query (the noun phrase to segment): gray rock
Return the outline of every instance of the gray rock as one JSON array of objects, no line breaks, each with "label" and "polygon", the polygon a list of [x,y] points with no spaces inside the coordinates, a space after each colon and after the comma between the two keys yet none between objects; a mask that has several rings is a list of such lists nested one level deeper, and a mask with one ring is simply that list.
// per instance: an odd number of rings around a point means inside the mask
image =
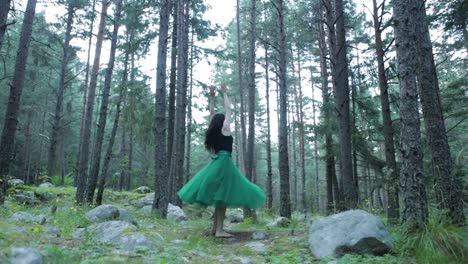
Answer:
[{"label": "gray rock", "polygon": [[40,214],[42,215],[38,215],[34,217],[34,221],[42,225],[46,223],[47,222],[47,218],[44,215]]},{"label": "gray rock", "polygon": [[145,197],[135,200],[130,201],[130,204],[138,208],[141,208],[148,205],[152,205],[154,200],[155,194],[154,192],[147,194]]},{"label": "gray rock", "polygon": [[43,183],[38,186],[40,188],[47,188],[54,187],[54,185],[48,182],[44,183]]},{"label": "gray rock", "polygon": [[290,223],[290,220],[287,218],[283,217],[279,217],[277,218],[271,222],[267,224],[267,226],[272,227],[288,227]]},{"label": "gray rock", "polygon": [[385,227],[381,220],[375,216],[362,210],[351,210],[314,221],[309,227],[309,246],[314,256],[320,258],[331,256],[341,256],[348,253],[382,255],[390,251],[392,247],[392,237]]},{"label": "gray rock", "polygon": [[261,231],[254,231],[256,232],[252,233],[252,239],[255,240],[263,240],[267,239],[267,234],[265,232]]},{"label": "gray rock", "polygon": [[232,223],[239,223],[244,221],[244,218],[242,209],[236,209],[234,210],[230,210],[226,213],[226,217],[227,221],[231,222]]},{"label": "gray rock", "polygon": [[181,240],[177,239],[175,240],[170,241],[174,244],[186,244],[189,242],[185,240]]},{"label": "gray rock", "polygon": [[264,243],[258,242],[249,242],[251,243],[247,243],[246,246],[252,250],[259,252],[264,252],[266,249],[266,247]]},{"label": "gray rock", "polygon": [[14,226],[15,227],[11,227],[9,230],[9,231],[20,234],[24,235],[28,234],[27,233],[24,229],[20,227]]},{"label": "gray rock", "polygon": [[19,179],[10,179],[12,180],[8,180],[8,184],[9,186],[24,185],[24,181]]},{"label": "gray rock", "polygon": [[10,220],[20,222],[34,222],[34,216],[26,212],[19,211],[19,212],[14,213],[10,218]]},{"label": "gray rock", "polygon": [[72,233],[72,237],[75,239],[78,239],[82,237],[85,233],[86,232],[86,228],[78,228]]},{"label": "gray rock", "polygon": [[237,256],[233,258],[235,259],[233,260],[236,260],[240,262],[242,264],[249,264],[254,262],[252,261],[251,257],[243,256]]},{"label": "gray rock", "polygon": [[33,205],[37,203],[35,197],[34,192],[30,191],[21,191],[17,193],[12,197],[16,200],[16,201],[30,205]]},{"label": "gray rock", "polygon": [[148,215],[152,213],[152,205],[147,205],[143,207],[139,210],[139,211],[143,213]]},{"label": "gray rock", "polygon": [[17,247],[11,249],[11,256],[13,256],[9,259],[9,263],[14,264],[41,264],[43,263],[43,259],[42,255],[40,251],[34,248]]},{"label": "gray rock", "polygon": [[153,240],[139,233],[132,233],[136,230],[136,226],[130,223],[122,221],[109,221],[91,225],[88,229],[91,238],[92,238],[96,241],[104,243],[109,243],[119,247],[125,252],[131,252],[143,250],[157,250],[153,245]]},{"label": "gray rock", "polygon": [[134,192],[145,194],[147,193],[151,193],[153,191],[147,186],[141,186],[134,190]]},{"label": "gray rock", "polygon": [[14,213],[10,218],[10,220],[18,222],[24,222],[28,223],[35,222],[40,224],[44,224],[46,222],[46,218],[42,215],[39,215],[35,217],[32,215],[26,212],[19,211],[19,212]]},{"label": "gray rock", "polygon": [[45,232],[47,235],[59,237],[61,236],[61,229],[57,227],[53,226],[48,226],[45,228]]},{"label": "gray rock", "polygon": [[92,223],[103,222],[113,220],[119,220],[128,222],[136,225],[136,222],[131,214],[125,209],[112,205],[105,204],[97,207],[91,210],[85,214],[86,219]]},{"label": "gray rock", "polygon": [[187,220],[187,218],[184,212],[181,208],[170,203],[168,205],[167,219],[173,221],[177,222],[181,222]]}]

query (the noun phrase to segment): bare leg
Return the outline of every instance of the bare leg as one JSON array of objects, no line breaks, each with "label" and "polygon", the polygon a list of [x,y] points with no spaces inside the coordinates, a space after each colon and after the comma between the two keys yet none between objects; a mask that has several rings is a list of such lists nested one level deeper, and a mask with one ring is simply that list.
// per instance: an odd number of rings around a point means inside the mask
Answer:
[{"label": "bare leg", "polygon": [[233,235],[226,232],[225,231],[223,228],[223,224],[225,216],[226,210],[226,208],[216,208],[215,211],[217,223],[216,224],[216,229],[215,236],[217,237],[221,237],[225,238],[232,237]]},{"label": "bare leg", "polygon": [[211,231],[211,235],[215,235],[216,234],[217,220],[217,212],[215,208],[215,212],[213,214],[213,226]]}]

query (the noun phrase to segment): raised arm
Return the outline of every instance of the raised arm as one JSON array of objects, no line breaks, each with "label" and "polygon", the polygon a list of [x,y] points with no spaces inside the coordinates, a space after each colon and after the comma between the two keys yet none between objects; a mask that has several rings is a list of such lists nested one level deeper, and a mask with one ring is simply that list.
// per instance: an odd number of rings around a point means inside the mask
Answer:
[{"label": "raised arm", "polygon": [[231,104],[228,96],[227,93],[226,85],[223,83],[221,85],[221,91],[223,94],[225,110],[225,119],[223,124],[222,133],[223,135],[227,136],[231,135],[231,110]]},{"label": "raised arm", "polygon": [[215,113],[214,110],[215,95],[216,95],[215,91],[215,87],[214,86],[210,86],[210,93],[209,104],[210,118],[212,118]]}]

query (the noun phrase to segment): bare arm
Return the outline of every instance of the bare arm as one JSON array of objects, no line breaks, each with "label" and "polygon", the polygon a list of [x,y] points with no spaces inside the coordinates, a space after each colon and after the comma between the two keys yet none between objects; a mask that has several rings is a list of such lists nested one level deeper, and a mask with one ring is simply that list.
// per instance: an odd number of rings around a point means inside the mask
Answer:
[{"label": "bare arm", "polygon": [[210,89],[209,107],[210,113],[210,118],[212,118],[215,113],[214,112],[215,93],[215,87],[213,86],[211,86]]},{"label": "bare arm", "polygon": [[221,84],[221,90],[223,94],[225,110],[225,119],[223,124],[222,133],[223,135],[227,136],[231,135],[231,127],[230,129],[231,123],[231,105],[227,92],[225,84],[223,84],[225,83]]}]

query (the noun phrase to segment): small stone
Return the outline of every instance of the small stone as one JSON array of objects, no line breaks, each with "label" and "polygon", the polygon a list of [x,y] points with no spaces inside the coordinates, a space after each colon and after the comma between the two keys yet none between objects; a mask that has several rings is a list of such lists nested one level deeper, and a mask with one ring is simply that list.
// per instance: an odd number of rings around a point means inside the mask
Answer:
[{"label": "small stone", "polygon": [[252,259],[250,257],[244,256],[238,256],[233,259],[236,260],[240,262],[242,264],[248,264],[253,263]]},{"label": "small stone", "polygon": [[167,219],[173,221],[177,222],[181,222],[185,220],[187,220],[187,218],[184,212],[181,208],[170,203],[168,205]]},{"label": "small stone", "polygon": [[244,218],[242,209],[235,209],[233,210],[229,210],[226,214],[226,219],[231,223],[239,223],[244,221]]},{"label": "small stone", "polygon": [[72,237],[75,239],[78,239],[82,237],[85,233],[86,232],[86,228],[78,228],[72,233]]},{"label": "small stone", "polygon": [[279,217],[277,218],[268,224],[267,225],[267,226],[272,227],[288,227],[290,223],[290,220],[287,218],[283,217]]},{"label": "small stone", "polygon": [[185,240],[181,240],[175,239],[177,240],[172,240],[172,243],[175,244],[186,244],[189,242]]},{"label": "small stone", "polygon": [[143,194],[150,193],[153,191],[147,186],[141,186],[134,190],[134,192]]},{"label": "small stone", "polygon": [[24,181],[19,179],[10,179],[12,180],[8,180],[8,184],[9,186],[24,185]]},{"label": "small stone", "polygon": [[11,249],[11,253],[12,257],[10,258],[9,263],[14,264],[41,264],[43,263],[43,259],[42,255],[39,250],[38,250],[34,248],[16,247],[18,248],[13,248]]},{"label": "small stone", "polygon": [[19,211],[19,212],[14,213],[10,218],[10,220],[20,222],[33,222],[35,221],[34,217],[30,214],[26,212]]},{"label": "small stone", "polygon": [[45,228],[45,233],[52,236],[60,237],[61,235],[61,229],[54,226],[49,226]]},{"label": "small stone", "polygon": [[252,250],[259,252],[263,252],[267,249],[266,248],[265,244],[264,244],[260,242],[251,242],[245,245]]},{"label": "small stone", "polygon": [[49,188],[54,187],[54,185],[48,182],[44,183],[43,183],[38,186],[40,188]]},{"label": "small stone", "polygon": [[105,204],[97,207],[89,211],[85,215],[86,219],[92,223],[103,222],[113,220],[120,220],[128,222],[133,224],[137,224],[133,217],[126,209],[112,205]]},{"label": "small stone", "polygon": [[265,232],[261,231],[254,231],[256,232],[252,233],[252,239],[255,240],[263,240],[267,239],[267,236]]}]

